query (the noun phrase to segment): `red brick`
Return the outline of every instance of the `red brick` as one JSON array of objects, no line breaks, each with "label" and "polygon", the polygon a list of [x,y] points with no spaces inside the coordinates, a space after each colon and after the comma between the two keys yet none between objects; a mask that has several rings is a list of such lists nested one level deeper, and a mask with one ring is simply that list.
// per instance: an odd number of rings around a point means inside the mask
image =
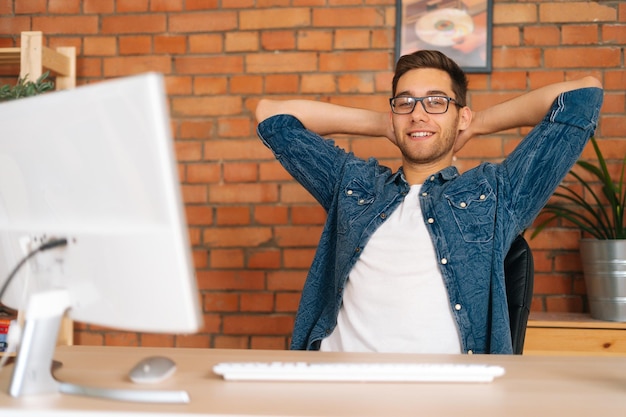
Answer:
[{"label": "red brick", "polygon": [[308,270],[312,263],[316,249],[312,248],[310,249],[285,249],[284,254],[283,267],[288,269],[295,268],[302,268],[304,273]]},{"label": "red brick", "polygon": [[178,73],[207,74],[230,74],[243,72],[244,68],[244,62],[242,58],[238,56],[204,57],[190,57],[187,56],[176,58],[174,62],[175,68]]},{"label": "red brick", "polygon": [[299,77],[296,75],[270,75],[265,76],[265,91],[267,94],[288,93],[294,93],[298,92],[300,84],[299,83]]},{"label": "red brick", "polygon": [[303,288],[307,272],[306,270],[300,271],[282,269],[280,270],[268,272],[267,283],[267,289],[277,291],[299,291]]},{"label": "red brick", "polygon": [[213,208],[205,206],[192,206],[188,205],[186,208],[186,216],[188,225],[209,225],[213,224]]},{"label": "red brick", "polygon": [[192,334],[188,335],[176,335],[176,347],[185,348],[207,348],[211,347],[211,340],[209,336],[205,334]]},{"label": "red brick", "polygon": [[289,312],[296,313],[301,297],[300,293],[289,292],[287,293],[277,293],[276,298],[276,312]]},{"label": "red brick", "polygon": [[[523,44],[528,46],[549,45],[559,45],[561,36],[561,34],[558,27],[552,26],[530,26],[528,27],[524,27],[523,32]],[[563,31],[565,31],[564,27]]]},{"label": "red brick", "polygon": [[47,0],[30,0],[26,1],[22,0],[23,1],[13,1],[14,5],[14,9],[16,14],[34,14],[45,13],[47,5]]},{"label": "red brick", "polygon": [[293,317],[288,315],[248,315],[240,314],[236,316],[228,316],[224,317],[224,334],[231,335],[271,335],[290,334],[293,327]]},{"label": "red brick", "polygon": [[257,139],[252,139],[248,140],[211,140],[205,144],[204,152],[204,159],[208,161],[215,160],[254,160],[263,158],[267,158],[268,149]]},{"label": "red brick", "polygon": [[146,55],[152,52],[152,37],[148,36],[124,36],[119,38],[119,49],[120,55]]},{"label": "red brick", "polygon": [[261,36],[261,49],[264,50],[274,51],[287,50],[291,50],[295,49],[296,43],[296,39],[295,34],[291,31],[271,31],[269,32],[263,32]]},{"label": "red brick", "polygon": [[245,264],[245,259],[244,255],[243,250],[239,249],[212,249],[209,254],[210,260],[209,260],[211,268],[218,269],[240,269],[244,268]]},{"label": "red brick", "polygon": [[242,293],[240,297],[241,301],[241,305],[240,312],[270,312],[274,310],[274,295],[270,293],[261,293],[256,292],[252,293]]},{"label": "red brick", "polygon": [[171,73],[171,64],[169,58],[164,56],[158,56],[151,55],[147,56],[108,57],[103,59],[104,76],[109,77],[118,77],[147,72],[152,71],[167,74]]},{"label": "red brick", "polygon": [[82,0],[83,8],[84,13],[89,14],[96,14],[100,13],[105,14],[114,12],[115,7],[115,0]]},{"label": "red brick", "polygon": [[306,206],[296,206],[292,207],[291,212],[291,217],[294,225],[322,225],[325,223],[327,215],[325,210],[321,206],[317,205],[312,206],[308,205]]},{"label": "red brick", "polygon": [[200,185],[183,185],[181,188],[184,203],[206,203],[208,200],[208,196],[207,187]]},{"label": "red brick", "polygon": [[218,290],[222,291],[231,290],[263,290],[265,285],[264,273],[260,271],[229,271],[212,270],[208,271],[197,271],[198,288],[201,290]]},{"label": "red brick", "polygon": [[167,20],[165,15],[160,14],[138,15],[133,14],[126,16],[122,15],[102,16],[101,33],[106,34],[118,34],[141,33],[155,33],[164,32],[166,29],[166,24]]},{"label": "red brick", "polygon": [[255,51],[259,51],[259,36],[258,32],[249,31],[251,32],[232,32],[226,33],[225,38],[225,45],[224,50],[227,52],[234,52]]},{"label": "red brick", "polygon": [[[222,118],[218,123],[217,129],[219,137],[226,138],[249,137],[251,134],[251,126],[250,122],[249,117],[233,117],[231,118]],[[256,164],[255,167],[256,170]]]},{"label": "red brick", "polygon": [[186,167],[186,181],[190,183],[214,183],[220,180],[220,168],[217,164],[201,163],[196,164],[188,164]]},{"label": "red brick", "polygon": [[506,48],[502,49],[494,49],[492,59],[493,67],[498,69],[505,68],[536,68],[541,66],[541,49],[537,48]]},{"label": "red brick", "polygon": [[143,12],[148,10],[148,6],[149,0],[116,0],[116,10],[118,13],[135,12]]},{"label": "red brick", "polygon": [[321,51],[330,51],[333,47],[332,42],[333,38],[333,34],[331,30],[300,30],[297,34],[297,49],[304,51],[310,50]]},{"label": "red brick", "polygon": [[193,34],[188,36],[189,42],[189,53],[192,54],[215,53],[219,53],[223,52],[223,34]]},{"label": "red brick", "polygon": [[45,16],[34,16],[32,19],[32,30],[41,31],[46,34],[74,34],[78,35],[93,34],[97,34],[99,29],[98,17],[94,16],[55,16],[51,17]]},{"label": "red brick", "polygon": [[52,14],[77,14],[80,12],[81,0],[48,0],[48,12]]},{"label": "red brick", "polygon": [[185,0],[184,6],[186,10],[208,10],[217,9],[221,2],[218,0]]},{"label": "red brick", "polygon": [[254,221],[261,225],[271,225],[286,224],[288,220],[288,211],[287,207],[267,206],[256,205],[254,208]]},{"label": "red brick", "polygon": [[175,335],[160,334],[142,333],[141,336],[141,341],[140,345],[143,347],[175,347]]},{"label": "red brick", "polygon": [[269,249],[264,249],[260,250],[254,250],[248,255],[248,259],[246,267],[250,269],[261,269],[265,270],[270,269],[277,269],[281,267],[281,253],[279,250]]},{"label": "red brick", "polygon": [[217,32],[233,30],[237,29],[237,13],[230,11],[213,11],[215,12],[191,13],[187,13],[173,14],[169,16],[168,31],[175,33],[208,32]]},{"label": "red brick", "polygon": [[271,29],[293,27],[308,27],[310,24],[310,10],[307,8],[272,8],[268,9],[260,9],[242,10],[239,14],[239,30],[256,30]]},{"label": "red brick", "polygon": [[175,11],[179,11],[183,10],[183,0],[151,0],[150,5],[150,11],[157,12]]},{"label": "red brick", "polygon": [[272,350],[283,350],[287,349],[288,345],[288,341],[286,337],[278,337],[256,336],[251,337],[250,346],[251,349],[256,349],[263,350],[261,349]]},{"label": "red brick", "polygon": [[505,24],[533,23],[537,21],[537,6],[534,4],[506,3],[499,3],[497,1],[493,8],[493,22],[498,25]]},{"label": "red brick", "polygon": [[221,116],[238,114],[242,108],[241,98],[236,96],[184,96],[186,97],[174,98],[171,105],[173,115],[180,116]]},{"label": "red brick", "polygon": [[84,47],[83,51],[85,55],[106,56],[112,56],[118,54],[117,45],[117,40],[114,36],[101,37],[86,37],[85,38],[83,43]]},{"label": "red brick", "polygon": [[591,25],[568,25],[563,27],[562,32],[562,44],[565,45],[571,44],[572,45],[592,45],[598,43],[598,29],[597,25]]},{"label": "red brick", "polygon": [[549,23],[566,22],[564,23],[580,22],[616,21],[617,16],[616,9],[610,5],[605,5],[597,2],[579,1],[568,2],[566,8],[562,3],[554,2],[550,2],[539,4],[539,11],[540,21],[544,23]]},{"label": "red brick", "polygon": [[384,17],[376,7],[362,7],[358,9],[358,13],[355,13],[355,9],[351,7],[332,7],[328,8],[313,8],[313,26],[316,27],[372,27],[384,24]]},{"label": "red brick", "polygon": [[245,60],[247,71],[252,74],[261,73],[282,73],[305,72],[311,72],[318,69],[318,59],[316,54],[304,52],[286,52],[278,54],[271,53],[251,54],[247,55]]},{"label": "red brick", "polygon": [[185,36],[169,35],[160,35],[154,37],[154,52],[158,54],[162,53],[177,54],[182,54],[186,52],[187,46],[187,39]]},{"label": "red brick", "polygon": [[240,298],[238,294],[230,292],[211,292],[203,295],[203,307],[205,311],[214,312],[229,312],[238,311],[240,305],[239,300]]},{"label": "red brick", "polygon": [[517,26],[506,26],[504,27],[493,27],[492,30],[493,33],[492,38],[492,42],[493,46],[518,46],[520,43],[521,34],[520,36],[520,28]]},{"label": "red brick", "polygon": [[217,225],[222,226],[246,225],[250,225],[250,216],[251,218],[250,209],[248,206],[221,206],[216,208],[217,216]]}]

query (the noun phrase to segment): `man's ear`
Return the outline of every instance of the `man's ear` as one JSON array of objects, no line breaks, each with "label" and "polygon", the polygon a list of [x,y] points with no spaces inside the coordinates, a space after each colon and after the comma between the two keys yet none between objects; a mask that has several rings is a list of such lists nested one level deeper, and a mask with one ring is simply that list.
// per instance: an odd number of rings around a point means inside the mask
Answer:
[{"label": "man's ear", "polygon": [[464,106],[460,111],[458,130],[466,130],[469,126],[471,123],[473,114],[470,108],[466,106]]}]

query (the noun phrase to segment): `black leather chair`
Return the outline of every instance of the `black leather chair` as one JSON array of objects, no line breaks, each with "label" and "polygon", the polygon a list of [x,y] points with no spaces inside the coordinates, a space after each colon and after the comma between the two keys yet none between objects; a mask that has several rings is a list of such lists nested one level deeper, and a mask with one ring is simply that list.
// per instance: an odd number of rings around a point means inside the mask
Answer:
[{"label": "black leather chair", "polygon": [[506,291],[508,304],[513,350],[513,354],[522,354],[523,350],[526,329],[529,315],[533,292],[534,272],[534,265],[532,252],[528,244],[522,235],[519,235],[513,242],[505,258],[504,265]]}]

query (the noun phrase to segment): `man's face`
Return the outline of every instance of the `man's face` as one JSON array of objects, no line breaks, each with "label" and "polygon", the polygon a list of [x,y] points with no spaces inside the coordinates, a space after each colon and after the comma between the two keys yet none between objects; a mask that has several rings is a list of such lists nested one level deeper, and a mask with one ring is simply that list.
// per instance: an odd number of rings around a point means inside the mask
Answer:
[{"label": "man's face", "polygon": [[[438,165],[442,163],[446,166],[450,165],[453,153],[453,148],[460,126],[459,107],[450,101],[447,112],[440,114],[430,114],[425,111],[421,103],[417,103],[412,113],[408,114],[392,114],[392,123],[397,144],[402,153],[404,164],[415,165]],[[399,79],[395,97],[404,96],[418,97],[433,96],[444,96],[456,99],[452,90],[452,84],[450,76],[445,71],[428,68],[422,68],[408,71]]]}]

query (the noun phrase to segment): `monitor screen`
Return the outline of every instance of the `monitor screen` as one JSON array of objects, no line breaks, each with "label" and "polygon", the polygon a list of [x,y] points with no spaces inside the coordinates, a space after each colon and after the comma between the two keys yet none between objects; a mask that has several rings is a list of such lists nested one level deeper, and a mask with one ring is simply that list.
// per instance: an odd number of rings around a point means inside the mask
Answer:
[{"label": "monitor screen", "polygon": [[148,73],[0,104],[0,287],[13,268],[28,252],[42,243],[57,238],[67,239],[67,245],[34,255],[10,283],[1,302],[13,308],[24,308],[33,292],[63,289],[69,296],[69,316],[77,321],[131,331],[169,333],[193,333],[201,327],[202,320],[172,139],[163,78],[160,74]]}]

